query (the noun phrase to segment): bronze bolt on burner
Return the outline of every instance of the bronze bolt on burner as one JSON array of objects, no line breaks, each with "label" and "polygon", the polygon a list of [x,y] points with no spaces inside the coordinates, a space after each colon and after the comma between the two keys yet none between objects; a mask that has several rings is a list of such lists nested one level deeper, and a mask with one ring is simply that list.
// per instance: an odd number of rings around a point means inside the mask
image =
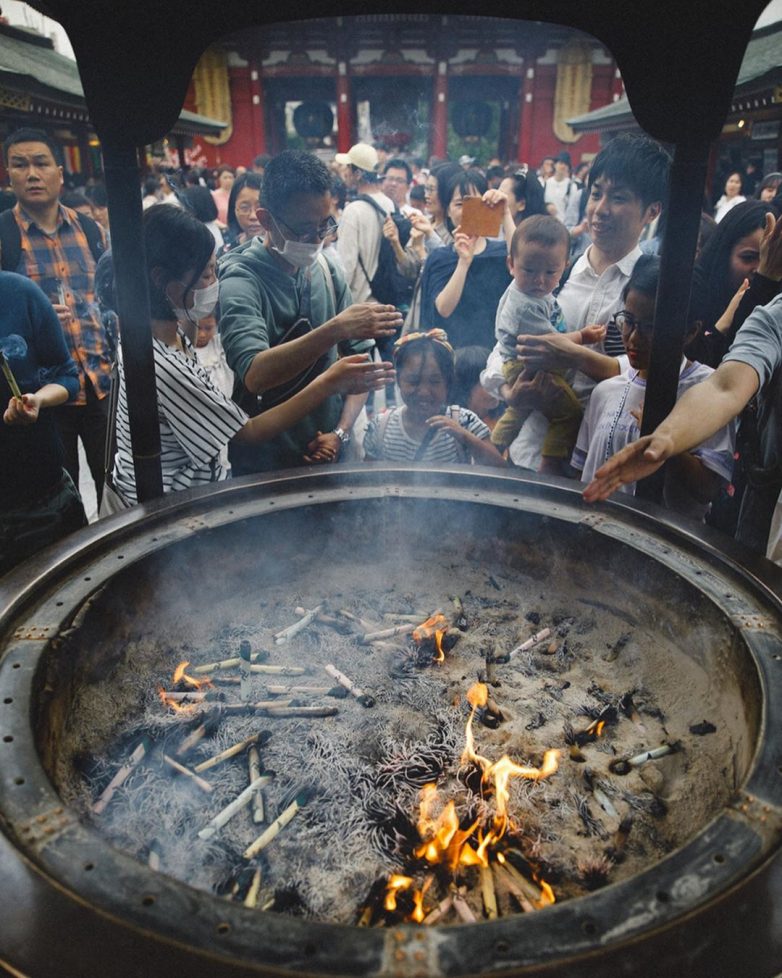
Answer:
[{"label": "bronze bolt on burner", "polygon": [[[630,503],[588,509],[575,488],[475,469],[422,470],[379,466],[240,480],[212,491],[181,494],[94,526],[6,578],[0,586],[0,816],[0,871],[7,904],[0,927],[0,962],[29,976],[162,974],[176,966],[193,975],[677,975],[774,975],[782,966],[773,906],[780,890],[780,619],[774,569],[663,515]],[[363,874],[354,854],[343,869],[365,888],[346,898],[339,886],[317,906],[305,880],[303,917],[276,900],[296,845],[318,846],[324,793],[308,760],[305,783],[296,776],[296,739],[327,753],[344,740],[369,768],[377,762],[385,723],[400,742],[413,737],[415,725],[396,700],[408,698],[426,728],[424,686],[448,722],[448,758],[464,753],[474,772],[438,784],[439,800],[417,785],[405,810],[418,825],[411,883]],[[565,871],[552,885],[566,898],[546,907],[548,879],[525,876],[513,852],[547,797],[557,826],[573,800],[573,845],[621,855],[612,869],[592,864],[577,892]],[[150,774],[189,800],[188,847],[180,876],[165,838],[140,840],[112,821]],[[467,793],[487,807],[466,858],[496,829],[498,855],[462,876],[476,886],[448,891],[439,857],[454,850],[444,826]],[[190,871],[225,853],[228,832],[248,857],[223,874],[231,885],[214,892]],[[525,788],[512,781],[507,809],[498,810],[499,787],[481,781],[505,752],[512,767],[533,773]],[[627,820],[628,800],[641,793],[650,810]],[[530,854],[541,865],[552,862],[545,837]],[[559,752],[559,771],[546,760],[545,745]],[[569,689],[580,657],[583,689]],[[343,917],[322,912],[330,902],[347,908]],[[433,840],[447,840],[435,860]]]}]

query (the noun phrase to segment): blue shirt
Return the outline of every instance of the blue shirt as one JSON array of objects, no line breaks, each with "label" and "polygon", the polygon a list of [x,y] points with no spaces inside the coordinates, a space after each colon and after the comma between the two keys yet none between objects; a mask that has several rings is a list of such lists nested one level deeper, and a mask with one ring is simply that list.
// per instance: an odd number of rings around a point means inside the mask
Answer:
[{"label": "blue shirt", "polygon": [[[79,391],[79,375],[77,366],[70,356],[61,325],[49,300],[39,287],[25,277],[11,272],[0,272],[0,341],[12,333],[21,336],[27,344],[27,352],[22,356],[9,358],[8,362],[22,393],[34,393],[47,383],[58,383],[68,391],[69,399],[75,398]],[[34,425],[7,425],[0,420],[0,493],[8,506],[8,499],[30,502],[55,484],[62,473],[62,450],[51,409],[43,409]],[[5,411],[12,393],[4,374],[0,371],[0,415]]]},{"label": "blue shirt", "polygon": [[472,345],[493,348],[495,319],[499,302],[511,280],[507,265],[507,248],[505,242],[488,239],[484,251],[474,257],[467,274],[461,298],[450,317],[443,317],[437,311],[435,302],[455,271],[458,259],[453,245],[435,250],[426,260],[421,285],[421,327],[425,329],[439,327],[446,331],[450,342],[456,348]]}]

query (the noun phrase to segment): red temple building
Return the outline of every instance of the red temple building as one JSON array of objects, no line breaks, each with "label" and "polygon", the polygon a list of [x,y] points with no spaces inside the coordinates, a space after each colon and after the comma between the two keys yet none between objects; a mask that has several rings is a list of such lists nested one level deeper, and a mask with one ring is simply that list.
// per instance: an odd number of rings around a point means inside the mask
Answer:
[{"label": "red temple building", "polygon": [[286,148],[308,148],[326,157],[363,139],[409,156],[436,157],[471,155],[484,165],[493,158],[537,164],[543,156],[568,150],[574,164],[592,157],[599,148],[598,134],[574,132],[566,121],[620,97],[623,85],[612,55],[598,40],[577,31],[553,25],[473,16],[390,14],[312,20],[250,29],[228,36],[205,53],[195,71],[185,107],[210,117],[231,121],[220,136],[194,141],[191,158],[199,163],[247,165],[260,153],[274,154]]}]

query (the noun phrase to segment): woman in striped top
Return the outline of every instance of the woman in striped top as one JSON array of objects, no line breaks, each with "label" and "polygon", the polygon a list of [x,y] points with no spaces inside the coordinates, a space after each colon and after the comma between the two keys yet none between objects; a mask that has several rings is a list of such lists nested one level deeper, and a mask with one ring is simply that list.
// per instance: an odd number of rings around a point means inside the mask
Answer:
[{"label": "woman in striped top", "polygon": [[471,411],[457,405],[449,405],[448,400],[454,380],[454,354],[443,330],[433,329],[425,333],[409,333],[395,343],[394,360],[403,407],[383,412],[368,427],[364,443],[365,456],[368,460],[419,461],[430,463],[476,462],[487,465],[504,466],[505,462],[491,442],[489,428]]},{"label": "woman in striped top", "polygon": [[[191,342],[198,322],[212,313],[218,298],[214,240],[208,229],[187,211],[178,208],[156,207],[144,212],[143,223],[149,284],[164,493],[225,479],[228,473],[220,461],[220,451],[232,440],[261,442],[281,434],[333,394],[361,393],[393,383],[393,365],[371,363],[365,354],[340,359],[291,398],[250,419],[241,408],[217,388],[195,358]],[[137,501],[130,435],[125,377],[120,356],[115,458],[112,476],[113,487],[130,506]]]}]

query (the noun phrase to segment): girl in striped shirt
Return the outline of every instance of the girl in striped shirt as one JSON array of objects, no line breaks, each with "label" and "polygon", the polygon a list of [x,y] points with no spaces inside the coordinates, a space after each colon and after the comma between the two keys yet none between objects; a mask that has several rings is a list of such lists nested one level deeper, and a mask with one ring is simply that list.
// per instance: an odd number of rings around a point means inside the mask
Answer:
[{"label": "girl in striped shirt", "polygon": [[431,463],[475,462],[486,465],[504,466],[505,462],[491,442],[489,429],[471,410],[447,403],[454,380],[454,354],[443,329],[433,329],[425,333],[409,333],[395,343],[394,362],[402,405],[383,412],[369,426],[363,443],[367,460],[416,461]]}]

